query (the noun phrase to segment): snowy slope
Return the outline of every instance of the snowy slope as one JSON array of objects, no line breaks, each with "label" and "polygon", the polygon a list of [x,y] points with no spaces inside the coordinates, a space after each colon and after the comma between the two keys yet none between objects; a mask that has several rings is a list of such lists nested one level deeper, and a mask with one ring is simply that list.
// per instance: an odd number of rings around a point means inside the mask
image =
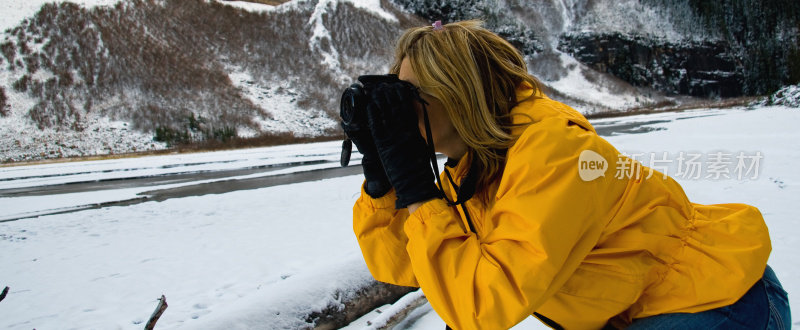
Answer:
[{"label": "snowy slope", "polygon": [[[179,133],[187,130],[187,118],[200,118],[204,132],[192,126],[191,139],[209,138],[211,129],[234,129],[238,137],[265,140],[276,134],[300,137],[334,135],[337,128],[335,115],[341,90],[360,74],[384,72],[389,60],[390,47],[380,48],[383,43],[400,33],[401,25],[396,14],[385,9],[378,0],[360,1],[339,0],[335,1],[297,0],[274,6],[242,2],[209,1],[179,1],[131,2],[121,8],[98,11],[51,7],[35,21],[28,20],[45,1],[2,2],[2,6],[17,8],[3,13],[5,25],[23,27],[14,33],[0,32],[3,53],[0,57],[0,86],[3,97],[0,112],[0,161],[9,162],[79,156],[126,153],[168,148],[165,143],[152,143],[156,130],[166,128]],[[76,1],[87,8],[115,3],[115,1]],[[191,20],[201,15],[211,23],[195,27],[199,22]],[[75,25],[82,25],[85,31],[77,34]]]},{"label": "snowy slope", "polygon": [[[140,329],[155,307],[155,299],[165,294],[170,307],[159,323],[159,328],[166,329],[184,325],[194,329],[216,314],[239,315],[257,308],[261,311],[278,310],[282,315],[272,319],[279,328],[297,328],[305,311],[311,306],[325,307],[338,289],[349,283],[354,287],[370,280],[351,232],[347,215],[356,197],[352,190],[361,180],[357,177],[348,177],[320,183],[315,182],[254,191],[244,191],[224,195],[189,198],[122,208],[114,208],[2,224],[0,260],[4,262],[2,281],[12,289],[0,312],[0,327],[14,329],[49,328],[108,329]],[[247,306],[254,296],[266,300]],[[310,202],[326,207],[303,207]],[[329,281],[339,275],[341,281]]]},{"label": "snowy slope", "polygon": [[[0,223],[0,287],[10,286],[10,294],[0,305],[0,329],[95,328],[140,329],[155,307],[161,294],[165,294],[170,305],[157,328],[245,329],[269,326],[294,328],[305,323],[304,317],[311,311],[340,303],[341,296],[371,282],[351,229],[351,206],[357,197],[360,175],[215,195],[182,198]],[[617,123],[647,123],[641,134],[622,134],[606,138],[619,149],[630,154],[654,152],[676,155],[682,151],[705,154],[720,152],[763,153],[757,178],[681,179],[674,167],[666,171],[680,182],[691,200],[700,203],[742,202],[757,206],[763,213],[771,232],[773,251],[769,260],[794,302],[800,289],[800,261],[796,252],[800,247],[797,197],[800,193],[800,174],[794,169],[800,160],[800,151],[791,142],[800,138],[793,124],[800,121],[800,109],[774,105],[769,107],[708,110],[596,120],[592,121],[598,128]],[[250,156],[243,151],[151,157],[126,160],[127,164],[111,161],[74,163],[0,168],[10,187],[15,171],[21,176],[50,175],[58,167],[79,177],[80,167],[98,179],[124,168],[142,168],[139,174],[171,171],[172,165],[198,166],[217,169],[300,155],[307,157],[336,151],[333,143],[252,150]],[[403,328],[423,329],[444,327],[436,315],[425,304],[404,322]],[[71,195],[53,195],[44,199],[0,198],[0,217],[12,206],[30,203],[70,205]],[[800,309],[794,308],[795,328],[800,328]],[[529,319],[521,328],[538,328],[537,321]]]},{"label": "snowy slope", "polygon": [[[77,156],[88,154],[108,154],[165,149],[166,144],[152,141],[152,135],[131,129],[129,123],[92,113],[85,116],[82,130],[65,130],[54,128],[40,129],[33,125],[27,117],[27,110],[36,103],[33,99],[8,87],[12,85],[13,74],[4,67],[0,70],[0,86],[5,86],[10,108],[10,115],[6,117],[0,116],[0,161],[55,158]],[[17,26],[24,20],[32,17],[46,3],[72,2],[88,8],[98,6],[112,6],[120,0],[32,0],[28,1],[0,0],[0,37],[6,36],[6,30]],[[47,73],[39,71],[39,75],[47,75]]]}]

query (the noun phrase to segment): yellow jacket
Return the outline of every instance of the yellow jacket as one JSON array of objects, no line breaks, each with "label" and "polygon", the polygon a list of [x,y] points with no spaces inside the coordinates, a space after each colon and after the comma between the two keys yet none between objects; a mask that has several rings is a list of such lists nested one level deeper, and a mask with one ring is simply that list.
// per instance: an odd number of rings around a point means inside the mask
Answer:
[{"label": "yellow jacket", "polygon": [[[512,112],[526,114],[533,119],[508,152],[503,177],[491,187],[495,197],[487,206],[476,197],[466,203],[477,233],[470,232],[461,210],[439,199],[427,202],[409,216],[407,209],[394,209],[394,191],[376,200],[363,192],[354,207],[354,230],[369,269],[377,280],[400,285],[421,287],[437,314],[454,329],[508,329],[536,311],[568,329],[602,328],[610,319],[617,326],[629,324],[632,319],[673,312],[699,312],[735,303],[762,275],[771,249],[767,228],[757,208],[742,204],[703,205],[691,203],[678,183],[656,171],[647,179],[649,168],[625,157],[599,135],[580,113],[543,95],[530,99],[531,88],[516,91],[521,102]],[[579,156],[583,150],[593,150],[608,162],[605,175],[586,182],[579,175]],[[619,178],[614,174],[620,161],[642,171],[644,175]],[[453,169],[457,184],[468,170],[464,159]],[[449,184],[444,191],[455,200]]]}]

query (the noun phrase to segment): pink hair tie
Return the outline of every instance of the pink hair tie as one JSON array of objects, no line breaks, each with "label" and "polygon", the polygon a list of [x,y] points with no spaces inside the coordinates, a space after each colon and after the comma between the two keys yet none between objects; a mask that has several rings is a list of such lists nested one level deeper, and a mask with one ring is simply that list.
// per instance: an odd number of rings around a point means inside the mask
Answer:
[{"label": "pink hair tie", "polygon": [[432,24],[434,32],[435,31],[440,31],[444,30],[441,20],[437,20]]}]

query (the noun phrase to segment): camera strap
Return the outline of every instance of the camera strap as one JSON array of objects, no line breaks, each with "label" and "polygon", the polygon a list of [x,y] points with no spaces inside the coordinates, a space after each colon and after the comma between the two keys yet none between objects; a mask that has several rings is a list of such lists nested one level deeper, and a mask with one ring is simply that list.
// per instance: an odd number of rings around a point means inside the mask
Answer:
[{"label": "camera strap", "polygon": [[447,167],[444,171],[456,193],[456,201],[451,200],[444,191],[440,175],[438,173],[438,162],[436,157],[434,144],[432,136],[427,108],[427,102],[420,97],[418,98],[423,108],[423,114],[426,136],[428,152],[438,187],[441,195],[449,205],[453,206],[457,205],[460,206],[465,216],[470,231],[477,234],[470,215],[465,205],[466,201],[474,195],[478,172],[478,168],[476,162],[472,161],[467,175],[460,186],[455,183]]},{"label": "camera strap", "polygon": [[340,163],[341,167],[347,167],[349,164],[351,156],[352,150],[352,146],[353,144],[350,138],[346,136],[342,144],[342,150],[340,156]]}]

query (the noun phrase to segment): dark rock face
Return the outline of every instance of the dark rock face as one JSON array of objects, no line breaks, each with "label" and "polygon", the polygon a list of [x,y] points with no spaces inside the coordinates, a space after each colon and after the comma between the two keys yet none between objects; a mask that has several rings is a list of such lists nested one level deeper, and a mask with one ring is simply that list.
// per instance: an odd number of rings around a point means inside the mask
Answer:
[{"label": "dark rock face", "polygon": [[[788,84],[797,84],[800,80],[800,72],[798,64],[800,60],[800,1],[794,0],[721,0],[717,1],[697,0],[687,0],[687,4],[697,15],[709,29],[717,31],[724,40],[729,43],[731,51],[741,63],[743,77],[742,95],[760,95],[769,94]],[[678,0],[647,0],[665,6],[669,6]]]},{"label": "dark rock face", "polygon": [[636,86],[653,88],[667,93],[697,96],[714,96],[725,97],[742,95],[742,67],[730,51],[730,47],[723,41],[688,42],[677,44],[659,41],[647,38],[617,34],[598,34],[584,33],[573,35],[565,35],[560,38],[559,49],[570,54],[583,63],[599,71],[609,73]]}]

